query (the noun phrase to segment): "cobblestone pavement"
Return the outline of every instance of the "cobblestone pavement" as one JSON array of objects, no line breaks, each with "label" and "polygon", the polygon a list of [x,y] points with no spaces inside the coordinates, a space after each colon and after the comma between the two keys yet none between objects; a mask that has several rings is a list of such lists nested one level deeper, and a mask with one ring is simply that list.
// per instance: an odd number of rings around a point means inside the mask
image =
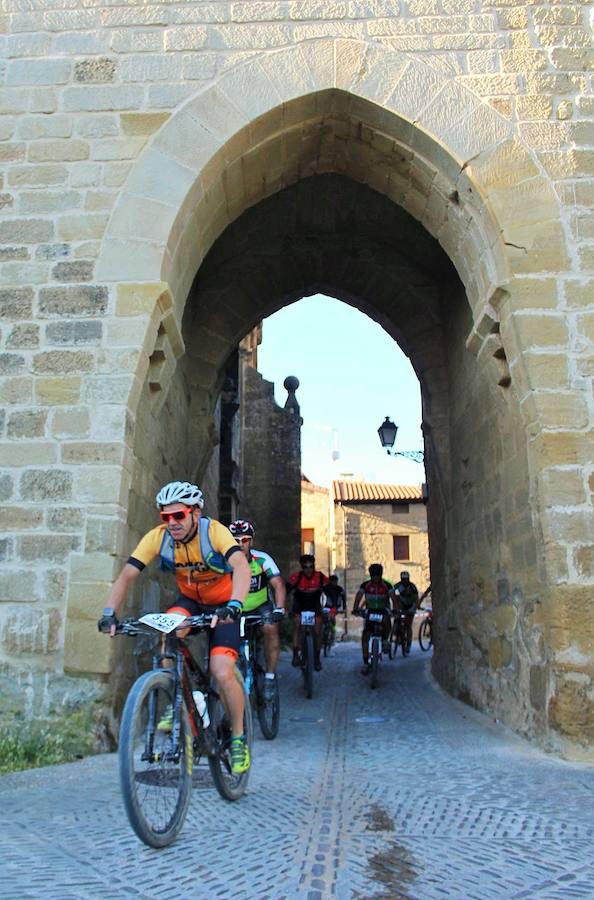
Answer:
[{"label": "cobblestone pavement", "polygon": [[417,649],[409,659],[382,662],[380,689],[373,692],[360,672],[357,644],[341,644],[316,677],[314,700],[304,700],[298,672],[282,660],[282,718],[280,735],[274,742],[256,741],[249,793],[235,805],[224,802],[213,787],[206,769],[198,768],[189,816],[175,845],[159,852],[139,843],[127,823],[119,794],[116,755],[104,755],[68,765],[4,776],[0,781],[3,822],[0,859],[0,895],[6,900],[29,898],[49,900],[96,900],[100,898],[185,898],[189,900],[323,898],[507,898],[545,899],[594,898],[593,832],[594,820],[594,771],[589,767],[548,757],[484,717],[442,694],[430,679],[428,658]]}]

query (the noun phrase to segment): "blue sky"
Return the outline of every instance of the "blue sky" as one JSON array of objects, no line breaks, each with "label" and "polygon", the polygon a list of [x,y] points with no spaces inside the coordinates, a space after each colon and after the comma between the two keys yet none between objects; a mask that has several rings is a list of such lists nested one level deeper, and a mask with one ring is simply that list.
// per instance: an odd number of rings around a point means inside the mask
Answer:
[{"label": "blue sky", "polygon": [[[263,340],[258,352],[258,368],[265,378],[275,383],[275,396],[278,403],[284,406],[287,394],[282,384],[287,375],[296,375],[300,382],[297,396],[304,421],[302,432],[302,471],[315,483],[322,485],[346,472],[368,481],[385,483],[418,484],[425,480],[423,466],[401,457],[390,458],[381,447],[377,430],[387,415],[399,426],[395,449],[408,450],[422,449],[420,388],[411,365],[396,343],[379,325],[359,311],[337,300],[315,294],[286,307],[263,321]],[[332,452],[336,447],[340,454],[338,461],[332,462]]]}]

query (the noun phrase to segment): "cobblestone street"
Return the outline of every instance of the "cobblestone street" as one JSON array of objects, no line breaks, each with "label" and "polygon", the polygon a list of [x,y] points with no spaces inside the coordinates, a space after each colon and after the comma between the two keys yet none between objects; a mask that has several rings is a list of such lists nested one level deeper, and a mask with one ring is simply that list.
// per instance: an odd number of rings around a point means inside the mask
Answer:
[{"label": "cobblestone street", "polygon": [[258,730],[248,794],[234,805],[220,799],[205,768],[197,770],[189,814],[177,843],[164,851],[151,850],[139,842],[128,825],[120,798],[116,755],[105,755],[64,766],[19,773],[0,779],[0,800],[4,818],[0,871],[3,899],[92,900],[99,898],[272,898],[446,898],[594,898],[593,830],[594,822],[594,782],[592,768],[551,758],[508,733],[497,724],[444,695],[431,681],[428,657],[417,648],[407,660],[383,661],[377,692],[359,672],[360,656],[357,644],[339,644],[316,679],[314,700],[304,700],[299,676],[283,654],[281,731],[276,742],[264,742]]}]

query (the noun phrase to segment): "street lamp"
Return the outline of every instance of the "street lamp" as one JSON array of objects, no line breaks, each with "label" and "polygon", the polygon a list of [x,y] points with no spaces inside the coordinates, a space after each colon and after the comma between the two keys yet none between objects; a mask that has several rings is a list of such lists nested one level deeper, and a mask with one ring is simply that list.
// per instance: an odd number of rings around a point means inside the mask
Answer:
[{"label": "street lamp", "polygon": [[398,429],[398,426],[394,423],[386,416],[385,420],[378,429],[378,433],[382,447],[385,449],[388,455],[395,456],[400,455],[420,463],[424,462],[424,451],[397,451],[392,449],[395,442]]}]

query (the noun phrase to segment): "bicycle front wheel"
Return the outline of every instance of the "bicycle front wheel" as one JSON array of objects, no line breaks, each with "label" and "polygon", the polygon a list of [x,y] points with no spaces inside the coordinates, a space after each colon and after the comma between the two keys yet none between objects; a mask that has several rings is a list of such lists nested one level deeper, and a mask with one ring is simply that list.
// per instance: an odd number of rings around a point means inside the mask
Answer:
[{"label": "bicycle front wheel", "polygon": [[[216,692],[212,691],[209,695],[209,705],[210,727],[216,739],[216,752],[208,757],[209,766],[216,788],[222,797],[230,801],[237,801],[245,792],[249,777],[249,769],[241,774],[233,774],[231,766],[231,744],[232,732],[231,723],[222,700]],[[249,696],[244,695],[244,712],[243,719],[244,731],[251,754],[253,739],[253,723],[251,705]],[[243,686],[243,680],[240,673],[236,671],[237,676]]]},{"label": "bicycle front wheel", "polygon": [[379,639],[376,637],[372,639],[370,665],[371,663],[371,677],[370,682],[372,690],[373,689],[377,688],[378,684],[379,658]]},{"label": "bicycle front wheel", "polygon": [[305,636],[302,643],[302,661],[305,695],[307,699],[311,699],[313,695],[314,650],[314,645],[312,633],[308,632]]},{"label": "bicycle front wheel", "polygon": [[429,650],[432,644],[432,630],[430,621],[427,619],[423,619],[419,628],[419,643],[421,650],[425,651]]},{"label": "bicycle front wheel", "polygon": [[280,695],[278,681],[278,675],[274,680],[274,694],[272,699],[267,701],[264,697],[264,686],[265,678],[264,671],[260,670],[257,675],[256,683],[257,705],[257,713],[261,731],[265,739],[272,740],[277,736],[279,727],[280,713]]},{"label": "bicycle front wheel", "polygon": [[174,675],[163,670],[154,670],[144,674],[135,682],[126,701],[121,722],[119,748],[120,783],[125,807],[130,823],[138,837],[149,846],[161,848],[172,843],[180,831],[187,812],[191,794],[193,756],[191,731],[187,711],[183,703],[179,742],[178,746],[174,746],[171,725],[166,722],[174,702],[175,682]]}]

